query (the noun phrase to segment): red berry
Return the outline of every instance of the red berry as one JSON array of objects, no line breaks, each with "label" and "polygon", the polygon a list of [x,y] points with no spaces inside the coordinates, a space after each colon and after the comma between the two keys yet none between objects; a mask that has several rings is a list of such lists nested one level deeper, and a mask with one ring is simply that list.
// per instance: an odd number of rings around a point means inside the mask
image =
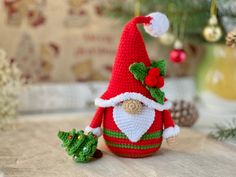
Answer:
[{"label": "red berry", "polygon": [[157,81],[156,87],[159,88],[163,87],[164,85],[164,78],[163,77],[159,77],[158,76]]},{"label": "red berry", "polygon": [[182,62],[186,60],[186,52],[182,49],[173,49],[170,53],[170,58],[169,58],[172,62],[177,63],[178,63]]},{"label": "red berry", "polygon": [[157,76],[161,75],[160,74],[160,70],[157,68],[152,68],[148,71],[148,75]]},{"label": "red berry", "polygon": [[147,75],[145,79],[145,84],[150,87],[155,87],[157,83],[157,78],[151,75]]},{"label": "red berry", "polygon": [[69,134],[68,139],[71,140],[73,136],[71,134],[70,136]]}]

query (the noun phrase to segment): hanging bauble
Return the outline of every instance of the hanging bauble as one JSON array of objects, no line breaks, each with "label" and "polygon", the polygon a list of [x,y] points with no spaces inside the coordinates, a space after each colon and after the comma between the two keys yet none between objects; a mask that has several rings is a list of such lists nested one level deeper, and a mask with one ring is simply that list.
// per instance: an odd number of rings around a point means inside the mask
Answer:
[{"label": "hanging bauble", "polygon": [[174,33],[173,35],[171,32],[168,32],[164,34],[165,35],[160,36],[159,40],[160,38],[160,43],[164,45],[169,46],[173,44],[175,39]]},{"label": "hanging bauble", "polygon": [[221,28],[218,26],[213,26],[209,25],[205,27],[203,33],[205,40],[207,40],[209,42],[216,42],[221,38],[222,34]]},{"label": "hanging bauble", "polygon": [[219,41],[222,36],[222,30],[219,25],[218,22],[217,17],[214,15],[209,19],[208,24],[204,29],[203,31],[203,35],[206,41],[207,40],[209,42],[215,42]]},{"label": "hanging bauble", "polygon": [[233,48],[234,47],[236,47],[236,28],[231,31],[227,33],[226,41],[226,45],[227,45]]},{"label": "hanging bauble", "polygon": [[177,40],[176,40],[174,45],[174,49],[170,52],[170,55],[169,60],[175,63],[180,63],[185,61],[187,56],[185,50],[183,49],[183,45],[181,41]]}]

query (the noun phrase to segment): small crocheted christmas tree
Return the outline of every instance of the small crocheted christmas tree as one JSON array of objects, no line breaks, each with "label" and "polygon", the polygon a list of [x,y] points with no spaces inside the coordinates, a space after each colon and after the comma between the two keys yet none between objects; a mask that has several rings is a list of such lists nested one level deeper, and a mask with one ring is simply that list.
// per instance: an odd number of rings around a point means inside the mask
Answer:
[{"label": "small crocheted christmas tree", "polygon": [[98,158],[98,155],[97,155],[100,151],[96,152],[96,149],[98,141],[97,137],[92,134],[93,133],[88,133],[88,135],[84,134],[84,130],[83,132],[82,130],[77,132],[76,131],[74,128],[73,130],[68,132],[60,131],[58,132],[58,136],[62,142],[62,147],[64,147],[65,148],[68,155],[73,156],[73,159],[77,162],[87,162],[93,159],[94,158]]}]

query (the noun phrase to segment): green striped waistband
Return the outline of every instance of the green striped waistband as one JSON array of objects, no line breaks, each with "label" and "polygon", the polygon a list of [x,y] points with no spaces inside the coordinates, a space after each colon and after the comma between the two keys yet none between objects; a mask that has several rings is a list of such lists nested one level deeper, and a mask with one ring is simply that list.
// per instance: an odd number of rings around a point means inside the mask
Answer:
[{"label": "green striped waistband", "polygon": [[109,146],[120,148],[134,149],[145,150],[153,148],[157,148],[161,146],[161,143],[159,143],[148,145],[139,145],[125,144],[115,143],[107,141],[106,140],[106,144]]},{"label": "green striped waistband", "polygon": [[[106,129],[103,129],[104,134],[110,137],[119,138],[128,139],[128,138],[124,133],[120,132],[118,132]],[[148,140],[152,139],[159,138],[162,136],[162,131],[156,131],[158,132],[148,133],[144,134],[141,138],[140,140]]]}]

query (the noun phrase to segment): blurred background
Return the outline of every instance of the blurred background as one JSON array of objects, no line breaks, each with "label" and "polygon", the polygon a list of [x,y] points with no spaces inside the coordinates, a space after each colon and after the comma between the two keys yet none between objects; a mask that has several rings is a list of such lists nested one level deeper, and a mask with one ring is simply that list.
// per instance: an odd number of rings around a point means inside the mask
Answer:
[{"label": "blurred background", "polygon": [[236,114],[236,52],[235,48],[236,42],[236,0],[191,0],[118,0],[93,0],[2,0],[0,6],[0,46],[1,50],[0,61],[0,122],[5,122],[13,118],[25,116],[40,117],[39,115],[60,115],[75,112],[92,112],[95,108],[93,101],[105,90],[110,76],[118,42],[124,24],[131,18],[137,15],[145,15],[157,10],[168,15],[170,22],[170,30],[160,38],[153,38],[144,33],[143,34],[149,55],[152,60],[164,59],[168,62],[167,69],[168,69],[165,87],[167,97],[173,101],[172,115],[178,125],[192,127],[197,121],[196,127],[205,128],[214,127],[216,123],[220,124],[233,121]]}]

